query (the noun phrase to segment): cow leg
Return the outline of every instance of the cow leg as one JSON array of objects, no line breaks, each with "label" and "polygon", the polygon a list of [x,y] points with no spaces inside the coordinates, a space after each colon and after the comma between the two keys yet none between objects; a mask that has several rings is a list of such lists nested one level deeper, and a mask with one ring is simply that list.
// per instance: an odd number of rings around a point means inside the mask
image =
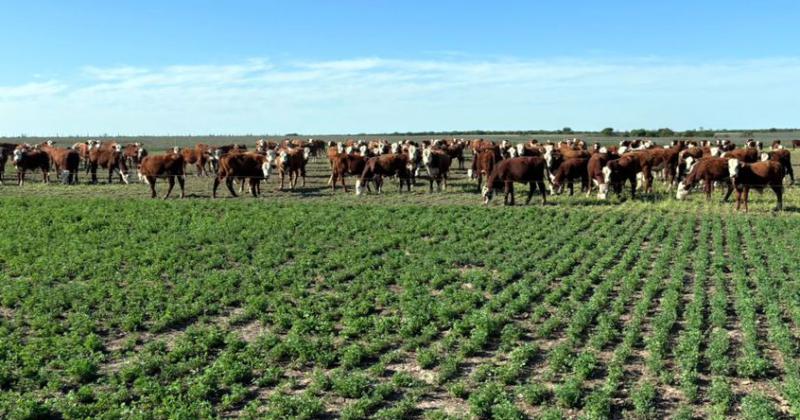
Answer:
[{"label": "cow leg", "polygon": [[706,196],[706,200],[709,201],[711,200],[712,194],[711,182],[707,179],[704,183],[704,191]]},{"label": "cow leg", "polygon": [[247,179],[243,177],[239,177],[238,180],[240,185],[239,186],[239,194],[243,194],[246,182],[247,182]]},{"label": "cow leg", "polygon": [[723,202],[727,202],[729,198],[733,191],[734,187],[732,183],[732,182],[729,181],[727,185],[727,190],[723,200]]},{"label": "cow leg", "polygon": [[433,185],[434,181],[433,177],[430,177],[429,175],[429,192],[432,193],[433,191]]},{"label": "cow leg", "polygon": [[482,175],[480,174],[477,175],[478,185],[478,193],[481,193]]},{"label": "cow leg", "polygon": [[336,188],[336,182],[338,178],[338,174],[337,176],[336,172],[332,171],[331,175],[328,181],[328,185],[331,185],[332,187],[332,191],[335,192]]},{"label": "cow leg", "polygon": [[218,176],[216,177],[215,178],[212,187],[212,198],[216,198],[216,192],[220,183],[220,177]]},{"label": "cow leg", "polygon": [[237,197],[237,195],[233,186],[233,177],[228,176],[227,178],[226,176],[226,187],[228,188],[229,192],[233,197]]},{"label": "cow leg", "polygon": [[530,181],[529,184],[529,191],[526,198],[525,205],[529,204],[535,191],[536,186],[534,181]]},{"label": "cow leg", "polygon": [[749,186],[745,186],[744,189],[744,205],[745,213],[748,213],[749,209],[748,203],[749,201],[749,196],[750,188]]},{"label": "cow leg", "polygon": [[177,179],[179,186],[181,190],[180,198],[182,199],[185,198],[185,177],[182,175],[177,175]]},{"label": "cow leg", "polygon": [[305,167],[303,167],[302,169],[301,167],[300,175],[302,179],[301,187],[304,188],[305,188],[306,184],[306,174]]},{"label": "cow leg", "polygon": [[19,169],[17,172],[17,185],[21,187],[23,185],[24,181],[24,172],[21,172]]},{"label": "cow leg", "polygon": [[165,201],[170,195],[172,190],[173,190],[175,182],[175,175],[171,175],[167,177],[168,185],[168,189],[166,194],[164,197]]},{"label": "cow leg", "polygon": [[153,176],[146,176],[145,179],[149,186],[151,193],[151,198],[156,198],[157,196],[155,188],[155,184],[157,179],[157,177]]}]

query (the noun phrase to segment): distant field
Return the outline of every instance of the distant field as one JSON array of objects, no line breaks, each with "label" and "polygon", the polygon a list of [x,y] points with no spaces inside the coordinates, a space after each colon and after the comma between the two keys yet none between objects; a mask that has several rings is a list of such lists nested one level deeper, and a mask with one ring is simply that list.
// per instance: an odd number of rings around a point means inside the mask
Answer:
[{"label": "distant field", "polygon": [[[385,194],[357,197],[327,188],[327,161],[311,162],[307,187],[278,193],[275,178],[262,185],[262,198],[210,199],[211,177],[188,176],[188,200],[149,200],[146,185],[2,185],[0,194],[0,418],[167,418],[243,417],[254,418],[533,418],[796,417],[800,415],[800,375],[797,344],[800,337],[800,189],[788,186],[784,213],[773,213],[774,193],[752,194],[751,214],[738,213],[716,193],[711,203],[697,194],[680,203],[657,180],[658,192],[633,199],[625,197],[602,202],[583,195],[549,197],[546,205],[481,207],[475,184],[456,169],[448,192],[430,194],[423,178],[412,193],[397,194],[395,181],[387,181]],[[232,143],[183,138],[181,145]],[[168,148],[171,140],[153,140],[152,149]]]}]

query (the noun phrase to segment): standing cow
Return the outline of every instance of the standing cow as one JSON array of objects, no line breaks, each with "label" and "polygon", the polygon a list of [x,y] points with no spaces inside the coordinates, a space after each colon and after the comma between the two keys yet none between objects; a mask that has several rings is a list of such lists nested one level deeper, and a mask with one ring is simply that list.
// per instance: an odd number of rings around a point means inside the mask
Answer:
[{"label": "standing cow", "polygon": [[422,153],[422,162],[428,174],[430,186],[428,191],[433,192],[433,183],[436,182],[437,186],[437,190],[442,191],[442,183],[445,191],[447,188],[447,180],[451,162],[451,158],[445,151],[431,148],[426,148]]},{"label": "standing cow", "polygon": [[241,183],[241,188],[240,193],[243,190],[245,181],[249,182],[250,192],[253,197],[257,197],[260,192],[260,183],[261,179],[267,180],[270,175],[273,162],[275,158],[275,152],[269,149],[266,154],[252,153],[243,153],[229,154],[221,158],[219,162],[219,170],[217,175],[214,180],[212,191],[212,197],[216,198],[217,189],[221,181],[224,180],[227,188],[233,197],[237,196],[233,188],[233,179],[239,179]]},{"label": "standing cow", "polygon": [[144,180],[149,186],[151,193],[151,198],[157,198],[155,187],[156,182],[159,177],[166,177],[168,182],[169,187],[164,199],[167,199],[174,187],[176,177],[177,177],[181,192],[180,198],[184,198],[184,182],[185,178],[184,173],[184,163],[182,155],[174,152],[157,156],[152,155],[145,157],[141,162],[138,170],[139,178]]},{"label": "standing cow", "polygon": [[782,210],[783,183],[783,179],[785,175],[784,169],[781,163],[771,160],[754,163],[748,163],[735,159],[728,160],[729,174],[737,193],[736,202],[736,210],[738,211],[743,201],[745,212],[748,211],[749,189],[754,188],[760,191],[765,187],[768,186],[775,192],[777,200],[776,211]]},{"label": "standing cow", "polygon": [[128,168],[123,157],[121,145],[115,143],[110,147],[96,146],[89,151],[89,167],[91,174],[91,182],[96,185],[97,181],[97,168],[108,169],[108,184],[112,183],[113,174],[116,169],[118,173],[121,181],[127,184],[129,183],[128,174]]},{"label": "standing cow", "polygon": [[506,159],[498,163],[489,176],[482,192],[485,206],[489,204],[495,189],[504,188],[505,195],[504,200],[504,205],[514,205],[514,197],[513,182],[528,183],[530,187],[525,204],[527,205],[530,201],[536,188],[540,190],[543,205],[546,204],[545,179],[546,164],[544,158],[537,156],[530,157],[519,157]]},{"label": "standing cow", "polygon": [[28,169],[32,171],[41,170],[43,178],[43,183],[48,183],[48,176],[50,165],[50,160],[48,155],[44,152],[40,150],[29,150],[26,148],[16,148],[13,152],[13,161],[14,165],[17,170],[17,182],[18,186],[22,186],[24,183],[25,173]]},{"label": "standing cow", "polygon": [[79,152],[75,150],[71,149],[54,147],[50,141],[41,145],[40,149],[48,155],[52,164],[55,168],[58,174],[65,171],[69,173],[67,180],[68,184],[76,184],[79,182],[78,177],[79,167],[81,159]]}]

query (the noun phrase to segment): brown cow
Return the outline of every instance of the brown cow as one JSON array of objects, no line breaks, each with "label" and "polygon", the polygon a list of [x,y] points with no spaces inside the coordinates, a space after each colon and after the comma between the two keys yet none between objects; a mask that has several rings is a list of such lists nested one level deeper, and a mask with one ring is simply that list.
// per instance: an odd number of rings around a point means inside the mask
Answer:
[{"label": "brown cow", "polygon": [[468,177],[477,179],[478,185],[478,192],[482,191],[481,187],[483,176],[488,177],[491,173],[495,166],[502,158],[500,157],[499,148],[484,148],[473,158],[472,169],[468,170]]},{"label": "brown cow", "polygon": [[196,171],[196,176],[207,176],[208,172],[206,166],[209,162],[211,157],[210,146],[201,143],[197,143],[194,149],[185,148],[181,149],[181,154],[183,157],[184,165],[195,165],[197,170]]},{"label": "brown cow", "polygon": [[141,143],[138,142],[125,145],[123,149],[123,155],[126,160],[126,164],[131,168],[137,168],[143,158],[147,155],[147,151],[143,147]]},{"label": "brown cow", "polygon": [[366,164],[367,158],[357,153],[338,153],[331,159],[332,173],[330,182],[334,192],[336,188],[336,181],[340,180],[341,184],[346,194],[347,191],[347,187],[345,183],[345,175],[352,175],[357,176],[362,173]]},{"label": "brown cow", "polygon": [[433,183],[436,182],[437,186],[437,190],[442,191],[442,185],[445,191],[447,188],[447,180],[450,167],[452,161],[450,155],[445,151],[435,149],[431,148],[423,149],[422,156],[422,162],[428,174],[430,186],[429,191],[433,193]]},{"label": "brown cow", "polygon": [[382,193],[383,177],[390,176],[397,176],[400,184],[400,192],[402,192],[403,184],[406,183],[409,192],[411,189],[411,181],[412,175],[409,169],[409,159],[407,154],[390,154],[392,153],[368,158],[360,177],[356,182],[356,195],[361,195],[363,191],[361,187],[371,180],[374,182],[377,193]]},{"label": "brown cow", "polygon": [[216,191],[221,181],[225,180],[226,186],[233,197],[237,196],[233,188],[233,179],[239,179],[241,183],[241,188],[243,191],[245,179],[249,182],[250,192],[253,197],[257,197],[260,192],[260,183],[261,179],[267,180],[270,175],[272,165],[275,159],[275,152],[269,149],[266,154],[252,153],[234,153],[223,156],[220,160],[218,173],[214,180],[212,191],[212,197],[216,199]]},{"label": "brown cow", "polygon": [[151,155],[144,158],[141,162],[138,170],[139,178],[144,180],[150,188],[151,194],[151,198],[156,198],[155,185],[158,177],[166,177],[168,182],[169,187],[164,199],[168,198],[174,186],[176,177],[177,177],[181,192],[180,198],[184,198],[184,182],[185,178],[184,171],[184,163],[182,155],[174,150],[166,155]]},{"label": "brown cow", "polygon": [[2,185],[5,168],[6,163],[9,157],[13,156],[14,151],[18,145],[13,143],[0,143],[0,185]]},{"label": "brown cow", "polygon": [[464,155],[464,150],[466,146],[465,142],[461,140],[455,140],[449,142],[441,148],[451,159],[455,159],[458,163],[458,169],[464,169],[465,158]]},{"label": "brown cow", "polygon": [[740,204],[744,202],[745,213],[748,211],[748,206],[749,192],[750,188],[754,188],[760,191],[768,185],[775,192],[777,199],[776,211],[782,210],[783,180],[785,174],[784,169],[781,163],[772,160],[753,163],[748,163],[735,159],[728,160],[729,174],[737,193],[736,206],[737,212],[740,208]]},{"label": "brown cow", "polygon": [[726,184],[728,187],[725,195],[723,201],[727,202],[733,190],[733,186],[730,181],[727,159],[715,157],[707,157],[697,160],[690,156],[684,160],[689,174],[678,184],[676,196],[677,200],[683,200],[688,196],[689,192],[698,182],[702,181],[707,201],[711,198],[714,183]]},{"label": "brown cow", "polygon": [[729,159],[736,159],[743,162],[748,163],[754,163],[760,161],[760,154],[759,150],[755,147],[749,147],[736,149],[729,151],[723,152],[720,157],[723,157]]},{"label": "brown cow", "polygon": [[599,186],[598,198],[603,199],[607,198],[609,187],[613,187],[615,192],[619,195],[626,181],[630,182],[631,186],[631,196],[634,198],[637,186],[637,175],[642,171],[640,151],[622,155],[619,159],[613,160],[609,160],[606,165],[602,170],[604,177],[604,183]]},{"label": "brown cow", "polygon": [[792,144],[793,150],[800,146],[800,140],[796,139],[794,140],[792,140]]},{"label": "brown cow", "polygon": [[41,150],[45,152],[49,157],[52,164],[55,168],[57,174],[59,174],[63,171],[67,171],[69,174],[67,180],[69,184],[76,184],[79,182],[78,177],[79,167],[81,159],[79,152],[72,149],[53,147],[52,142],[48,142],[40,145]]},{"label": "brown cow", "polygon": [[108,169],[108,183],[112,183],[112,178],[115,168],[118,172],[121,180],[128,185],[128,168],[123,157],[120,144],[115,144],[111,150],[107,147],[96,147],[90,150],[89,157],[89,161],[92,183],[97,184],[97,171],[98,167]]},{"label": "brown cow", "polygon": [[790,178],[790,184],[794,184],[794,176],[793,169],[791,161],[791,152],[781,147],[768,152],[762,153],[761,158],[762,161],[766,160],[770,160],[778,162],[783,166],[785,172]]},{"label": "brown cow", "polygon": [[574,192],[573,184],[575,180],[580,179],[581,183],[581,189],[589,190],[588,167],[589,158],[570,158],[562,162],[558,167],[554,173],[551,173],[550,178],[552,184],[551,191],[556,194],[561,194],[563,190],[564,182],[566,182],[570,192],[569,195],[572,196]]},{"label": "brown cow", "polygon": [[289,186],[292,191],[296,187],[298,177],[302,177],[302,187],[305,187],[306,167],[310,152],[310,148],[282,148],[278,153],[276,164],[280,178],[280,190],[284,190],[284,181],[287,174],[289,177]]},{"label": "brown cow", "polygon": [[518,157],[504,160],[498,163],[490,174],[484,187],[482,193],[485,206],[491,200],[494,190],[503,187],[505,195],[504,200],[504,205],[514,205],[514,199],[513,182],[528,183],[530,187],[528,195],[525,203],[527,205],[530,201],[537,186],[540,191],[543,205],[546,204],[546,196],[544,180],[545,178],[546,164],[544,158],[536,156],[531,157]]},{"label": "brown cow", "polygon": [[14,165],[17,170],[17,183],[20,187],[24,184],[25,170],[41,170],[43,178],[43,183],[48,183],[48,174],[50,166],[50,161],[49,157],[45,152],[38,150],[29,150],[26,148],[16,148],[13,152],[13,161]]},{"label": "brown cow", "polygon": [[[587,164],[587,174],[593,185],[590,185],[586,195],[590,195],[592,190],[596,185],[600,191],[600,186],[605,184],[605,179],[603,170],[608,162],[620,158],[615,152],[611,152],[608,148],[601,148],[599,151],[591,156]],[[598,194],[598,198],[603,198]]]}]

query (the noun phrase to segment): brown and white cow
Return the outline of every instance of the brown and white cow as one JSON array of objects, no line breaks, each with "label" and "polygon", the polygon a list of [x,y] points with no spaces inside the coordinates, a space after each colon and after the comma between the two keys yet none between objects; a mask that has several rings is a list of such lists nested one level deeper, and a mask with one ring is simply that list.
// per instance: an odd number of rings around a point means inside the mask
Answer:
[{"label": "brown and white cow", "polygon": [[702,181],[707,200],[711,199],[714,184],[718,183],[727,185],[727,191],[724,197],[723,201],[727,201],[733,190],[733,186],[730,181],[728,165],[728,159],[716,157],[707,157],[695,160],[693,157],[689,156],[684,160],[689,174],[682,181],[678,183],[676,198],[681,201],[686,198],[691,190],[697,183]]},{"label": "brown and white cow", "polygon": [[69,173],[67,182],[70,184],[76,184],[79,182],[78,177],[79,167],[81,159],[79,152],[73,149],[53,147],[53,143],[49,141],[40,145],[40,149],[46,153],[49,156],[51,163],[55,168],[57,174],[60,174],[63,170]]},{"label": "brown and white cow", "polygon": [[631,183],[631,196],[634,198],[637,186],[637,175],[642,171],[641,156],[638,155],[639,152],[623,154],[619,159],[613,160],[609,160],[606,165],[602,170],[604,177],[604,182],[599,187],[598,199],[606,199],[609,189],[613,187],[614,190],[619,196],[626,181]]},{"label": "brown and white cow", "polygon": [[48,175],[50,167],[50,158],[44,151],[17,147],[13,152],[13,163],[17,171],[17,183],[20,187],[24,184],[25,172],[29,170],[32,171],[41,170],[44,184],[48,183]]},{"label": "brown and white cow", "polygon": [[224,180],[227,188],[233,197],[237,196],[233,188],[233,183],[234,179],[238,179],[241,183],[241,187],[240,192],[242,192],[246,181],[249,183],[250,192],[253,197],[257,197],[260,192],[260,182],[262,179],[267,180],[271,173],[271,168],[275,158],[275,152],[269,149],[266,154],[254,153],[234,153],[221,157],[219,164],[219,170],[213,184],[212,191],[212,197],[216,199],[216,192],[220,182]]},{"label": "brown and white cow", "polygon": [[362,186],[372,180],[375,185],[377,193],[382,193],[383,179],[385,177],[397,176],[401,192],[405,182],[410,192],[412,183],[411,184],[412,175],[409,166],[409,159],[407,154],[390,154],[392,153],[368,158],[360,177],[356,182],[356,195],[361,195],[363,192]]},{"label": "brown and white cow", "polygon": [[452,160],[449,154],[445,151],[432,148],[423,149],[422,156],[422,164],[425,168],[428,174],[430,186],[429,191],[433,193],[433,183],[436,182],[437,186],[437,190],[442,191],[442,185],[445,191],[447,188],[447,180]]},{"label": "brown and white cow", "polygon": [[588,166],[589,158],[571,158],[563,161],[554,172],[551,172],[550,179],[552,186],[551,191],[556,194],[562,194],[565,182],[569,190],[570,197],[574,194],[574,181],[580,180],[582,190],[589,190]]},{"label": "brown and white cow", "polygon": [[544,158],[536,156],[530,157],[519,157],[503,160],[497,164],[487,179],[486,185],[483,188],[482,194],[485,205],[488,205],[493,195],[495,189],[503,187],[505,195],[504,200],[504,205],[514,205],[514,191],[513,186],[514,182],[527,183],[530,187],[525,204],[529,203],[537,186],[540,191],[542,199],[542,205],[546,204],[545,180],[546,164]]},{"label": "brown and white cow", "polygon": [[143,158],[148,154],[146,150],[141,143],[137,142],[135,143],[130,143],[125,145],[123,149],[123,155],[129,168],[137,168]]},{"label": "brown and white cow", "polygon": [[330,183],[334,192],[336,189],[336,182],[339,180],[346,194],[347,191],[347,187],[345,183],[345,175],[361,176],[367,161],[367,158],[358,153],[339,153],[332,157],[328,156],[331,160],[331,171],[332,171]]},{"label": "brown and white cow", "polygon": [[110,185],[115,169],[118,173],[120,178],[125,184],[129,184],[128,177],[128,168],[122,153],[121,145],[115,143],[111,148],[102,146],[91,149],[89,153],[89,167],[91,174],[92,183],[97,184],[97,168],[108,169],[108,182]]},{"label": "brown and white cow", "polygon": [[185,181],[183,156],[174,150],[164,155],[152,155],[144,157],[139,166],[138,172],[139,178],[144,180],[149,187],[151,192],[151,198],[156,198],[155,184],[159,177],[166,177],[169,187],[164,199],[168,198],[174,186],[176,176],[181,190],[180,198],[184,198],[185,194],[184,189],[184,181]]},{"label": "brown and white cow", "polygon": [[800,140],[796,139],[794,140],[792,140],[792,146],[793,150],[799,147],[800,147]]},{"label": "brown and white cow", "polygon": [[5,166],[9,158],[13,156],[14,151],[18,145],[14,143],[0,143],[0,185],[2,185],[5,170]]},{"label": "brown and white cow", "polygon": [[775,193],[777,198],[777,203],[775,210],[782,211],[783,199],[783,179],[785,174],[784,169],[781,163],[771,160],[754,163],[748,163],[735,159],[728,160],[729,174],[737,193],[736,206],[736,210],[738,211],[742,202],[746,213],[748,210],[749,189],[754,188],[760,191],[768,185]]},{"label": "brown and white cow", "polygon": [[477,155],[473,157],[472,168],[468,172],[468,177],[476,179],[478,184],[478,192],[482,191],[481,185],[483,177],[488,177],[491,173],[495,166],[502,158],[499,152],[499,148],[483,148]]},{"label": "brown and white cow", "polygon": [[592,154],[587,164],[587,174],[592,184],[590,186],[587,192],[587,196],[589,195],[594,187],[598,187],[598,198],[602,198],[599,192],[604,188],[608,187],[600,187],[605,185],[605,177],[603,170],[608,162],[619,158],[616,152],[612,152],[607,148],[602,148],[596,153]]},{"label": "brown and white cow", "polygon": [[301,186],[305,188],[306,172],[306,166],[310,153],[310,148],[281,148],[278,152],[276,160],[276,165],[280,179],[280,190],[284,189],[285,178],[288,174],[289,180],[289,186],[292,191],[296,187],[298,177],[302,177],[302,182]]},{"label": "brown and white cow", "polygon": [[196,169],[195,175],[199,176],[207,176],[208,172],[206,166],[211,159],[211,149],[207,144],[197,143],[194,148],[183,148],[180,152],[183,157],[184,165],[195,165]]},{"label": "brown and white cow", "polygon": [[788,175],[790,179],[790,184],[794,184],[794,174],[792,165],[791,160],[791,151],[781,148],[762,153],[761,158],[762,161],[767,160],[775,161],[781,163],[784,169],[786,175]]}]

